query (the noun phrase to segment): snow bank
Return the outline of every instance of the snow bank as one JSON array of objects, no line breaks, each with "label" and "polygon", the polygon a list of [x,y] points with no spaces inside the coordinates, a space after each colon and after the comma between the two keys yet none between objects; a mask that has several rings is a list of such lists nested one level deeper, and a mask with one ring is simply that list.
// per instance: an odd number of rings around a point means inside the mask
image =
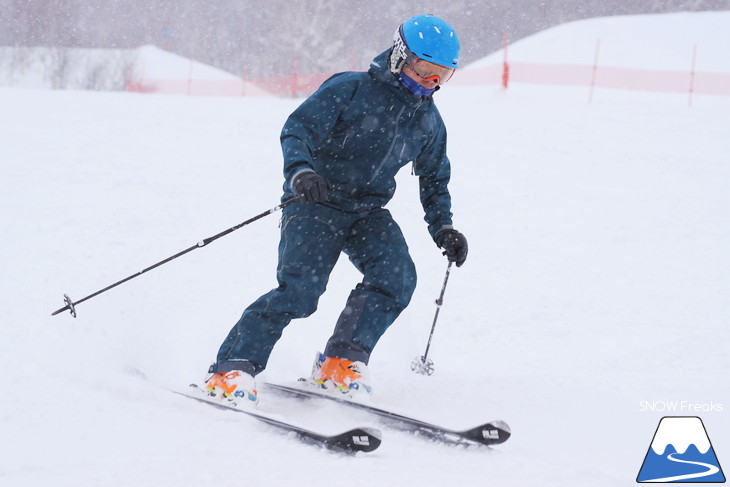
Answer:
[{"label": "snow bank", "polygon": [[[689,92],[722,95],[730,95],[730,59],[726,47],[730,42],[730,12],[686,12],[656,15],[622,16],[588,19],[559,25],[508,45],[509,81],[513,83],[595,86],[620,89],[673,92]],[[502,83],[504,51],[499,51],[469,65],[453,79],[454,84],[468,85],[489,83],[496,84]]]},{"label": "snow bank", "polygon": [[149,45],[134,49],[108,49],[0,47],[0,85],[42,89],[48,88],[117,91],[155,92],[198,95],[257,96],[268,94],[265,90],[235,75],[194,60]]}]

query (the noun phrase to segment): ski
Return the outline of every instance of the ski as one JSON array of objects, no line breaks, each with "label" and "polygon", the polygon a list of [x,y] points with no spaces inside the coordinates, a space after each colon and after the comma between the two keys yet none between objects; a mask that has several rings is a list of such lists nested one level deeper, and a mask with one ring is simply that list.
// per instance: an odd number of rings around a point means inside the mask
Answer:
[{"label": "ski", "polygon": [[511,435],[510,427],[504,422],[500,420],[493,421],[465,430],[456,430],[426,422],[411,416],[407,416],[396,412],[370,405],[356,402],[339,397],[317,392],[313,390],[273,383],[267,383],[264,385],[272,390],[295,396],[328,400],[378,416],[393,428],[411,432],[418,432],[440,441],[448,443],[465,443],[470,444],[493,445],[504,443]]},{"label": "ski", "polygon": [[[224,404],[214,400],[208,400],[198,390],[194,390],[189,393],[173,391],[177,394],[215,407],[220,409],[242,413],[275,427],[286,431],[293,432],[301,439],[307,443],[319,445],[332,450],[343,451],[348,453],[365,452],[372,452],[380,446],[382,436],[379,430],[372,428],[354,428],[335,435],[329,435],[310,430],[259,411],[242,409]],[[192,389],[197,388],[193,384]]]}]

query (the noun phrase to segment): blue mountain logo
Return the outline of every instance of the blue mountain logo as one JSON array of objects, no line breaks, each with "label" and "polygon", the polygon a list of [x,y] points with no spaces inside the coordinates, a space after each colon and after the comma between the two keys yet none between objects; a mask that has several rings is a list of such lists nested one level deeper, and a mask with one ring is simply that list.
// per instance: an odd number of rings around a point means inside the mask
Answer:
[{"label": "blue mountain logo", "polygon": [[697,417],[664,417],[660,421],[637,478],[638,483],[667,483],[671,482],[704,483],[724,483],[726,479],[701,419]]}]

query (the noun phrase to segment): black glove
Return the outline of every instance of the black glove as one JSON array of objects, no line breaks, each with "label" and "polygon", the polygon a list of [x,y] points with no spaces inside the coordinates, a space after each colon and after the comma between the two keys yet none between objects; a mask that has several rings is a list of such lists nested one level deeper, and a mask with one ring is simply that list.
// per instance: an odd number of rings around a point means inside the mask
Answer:
[{"label": "black glove", "polygon": [[331,188],[330,183],[324,178],[315,172],[311,171],[307,171],[299,174],[293,181],[292,186],[298,196],[303,196],[303,201],[305,204],[322,202],[327,201],[329,197],[328,193]]},{"label": "black glove", "polygon": [[444,250],[449,261],[455,262],[457,267],[461,267],[466,259],[468,251],[468,245],[465,236],[459,232],[453,229],[440,231],[436,238],[436,242],[438,246]]}]

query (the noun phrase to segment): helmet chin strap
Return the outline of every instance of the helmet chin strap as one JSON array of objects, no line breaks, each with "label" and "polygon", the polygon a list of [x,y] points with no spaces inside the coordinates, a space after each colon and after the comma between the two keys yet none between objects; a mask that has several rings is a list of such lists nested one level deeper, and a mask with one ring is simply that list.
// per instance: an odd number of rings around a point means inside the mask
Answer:
[{"label": "helmet chin strap", "polygon": [[438,85],[435,89],[428,89],[422,86],[417,82],[402,72],[398,74],[398,79],[400,83],[410,91],[415,94],[421,96],[430,96],[438,89]]}]

